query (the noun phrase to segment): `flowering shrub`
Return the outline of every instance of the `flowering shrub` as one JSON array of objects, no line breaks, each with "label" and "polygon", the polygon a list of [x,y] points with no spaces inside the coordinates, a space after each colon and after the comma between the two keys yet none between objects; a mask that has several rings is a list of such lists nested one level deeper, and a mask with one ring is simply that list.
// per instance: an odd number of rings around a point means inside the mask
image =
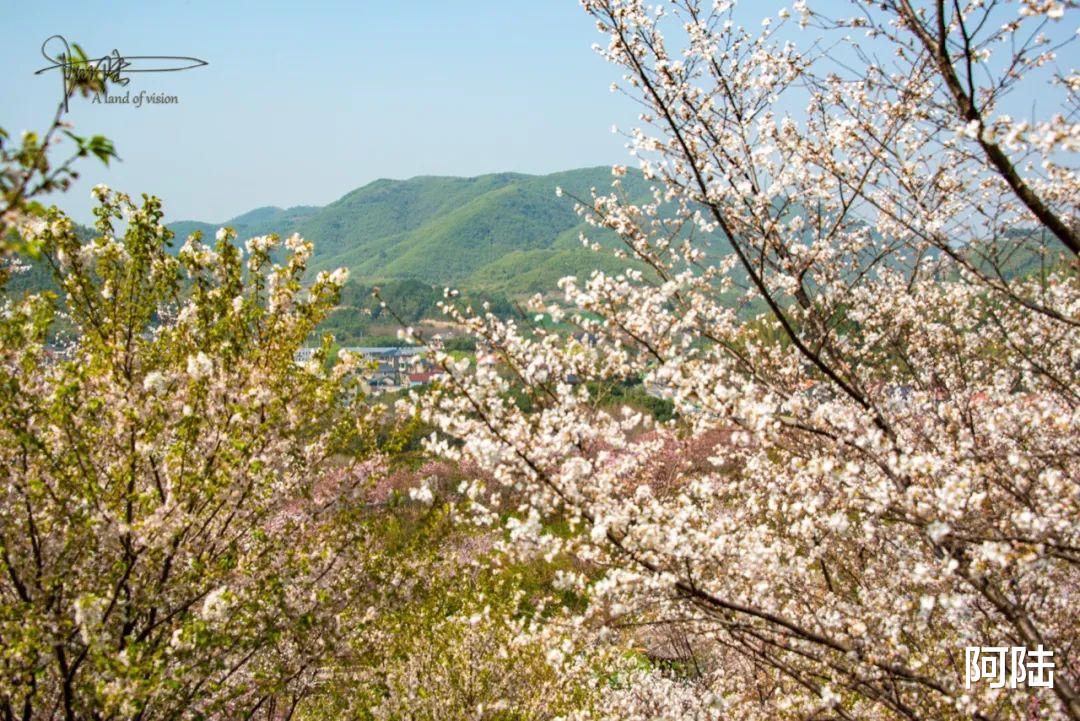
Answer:
[{"label": "flowering shrub", "polygon": [[[550,719],[587,706],[600,675],[570,629],[554,623],[540,623],[534,614],[524,612],[525,594],[509,579],[504,580],[465,570],[455,562],[432,573],[432,567],[424,565],[424,578],[398,574],[394,590],[398,598],[375,622],[365,626],[357,664],[342,669],[359,684],[341,683],[344,696],[360,717],[384,720],[519,719],[523,721]],[[335,719],[349,715],[341,712],[327,716]]]},{"label": "flowering shrub", "polygon": [[[568,620],[565,604],[551,593],[551,569],[542,564],[501,567],[493,563],[486,534],[456,523],[453,503],[440,498],[401,500],[378,510],[380,531],[367,576],[373,586],[363,602],[343,611],[334,658],[321,669],[326,691],[299,705],[298,718],[308,721],[327,719],[480,719],[501,720],[550,719],[572,712],[588,714],[609,665],[603,655],[586,648],[587,636],[561,621]],[[414,483],[433,482],[426,472],[439,474],[445,464],[428,464],[412,473],[394,472],[402,484],[409,475]]]},{"label": "flowering shrub", "polygon": [[[754,33],[736,25],[727,2],[582,0],[608,41],[600,52],[625,69],[627,89],[643,103],[642,128],[627,133],[644,174],[657,182],[653,203],[630,205],[616,192],[580,201],[588,222],[618,232],[628,254],[651,268],[657,281],[637,272],[562,281],[565,303],[537,309],[578,327],[594,344],[447,306],[447,313],[482,340],[475,365],[443,354],[444,391],[423,397],[423,419],[438,428],[428,448],[482,470],[465,490],[480,523],[506,523],[510,546],[527,556],[569,554],[593,570],[570,579],[591,598],[587,617],[639,644],[643,628],[668,626],[685,639],[693,664],[683,673],[727,718],[1080,718],[1076,651],[1080,626],[1080,310],[1076,71],[1056,65],[1075,40],[1055,25],[1074,8],[1065,2],[853,2],[853,18],[829,19],[800,1]],[[965,686],[965,646],[1052,648],[1057,669],[1053,688]],[[642,435],[640,413],[598,408],[586,385],[637,376],[672,399],[680,419]],[[805,50],[778,38],[779,26],[814,25],[825,40]],[[1039,97],[1038,117],[1016,118],[1005,109],[1007,96]],[[686,685],[658,675],[654,690],[682,709]],[[708,463],[658,463],[674,447],[703,449]],[[520,503],[508,519],[495,511],[509,491]],[[633,709],[629,693],[626,718],[652,718],[648,703]],[[744,323],[740,308],[764,308],[756,323]]]},{"label": "flowering shrub", "polygon": [[[52,209],[22,231],[52,269],[63,298],[47,292],[4,301],[0,322],[0,697],[3,718],[240,718],[260,712],[281,719],[318,684],[317,670],[335,642],[337,614],[363,592],[365,523],[356,500],[381,469],[357,461],[371,444],[369,416],[344,363],[324,371],[328,342],[305,367],[294,363],[293,354],[334,304],[343,275],[322,273],[304,288],[301,281],[312,246],[295,236],[285,241],[285,261],[273,266],[269,254],[280,244],[275,236],[251,239],[243,251],[228,228],[219,231],[215,249],[191,237],[172,255],[158,200],[148,197],[137,207],[125,196],[97,187],[96,238],[81,243],[70,220]],[[57,340],[50,331],[61,313],[73,329],[68,340]]]}]

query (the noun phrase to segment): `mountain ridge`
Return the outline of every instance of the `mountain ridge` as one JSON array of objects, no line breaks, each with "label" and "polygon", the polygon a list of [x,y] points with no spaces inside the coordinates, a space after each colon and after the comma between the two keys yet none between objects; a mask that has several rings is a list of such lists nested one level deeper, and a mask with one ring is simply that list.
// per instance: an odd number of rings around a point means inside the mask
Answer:
[{"label": "mountain ridge", "polygon": [[[414,279],[434,284],[449,284],[507,292],[551,290],[568,269],[585,275],[592,267],[612,271],[626,267],[627,262],[582,248],[575,242],[579,232],[588,231],[590,238],[608,246],[616,241],[614,234],[586,225],[576,212],[571,198],[556,196],[557,186],[580,198],[587,198],[592,190],[608,193],[613,179],[610,166],[594,166],[541,175],[511,172],[492,173],[471,177],[426,175],[403,179],[379,178],[352,190],[325,206],[261,206],[218,224],[195,220],[179,220],[167,224],[180,241],[196,230],[211,238],[220,226],[235,227],[240,239],[276,232],[283,237],[296,232],[315,243],[312,271],[342,266],[348,268],[354,278],[368,282]],[[651,186],[639,172],[631,171],[622,180],[622,189],[632,201],[647,199]]]}]

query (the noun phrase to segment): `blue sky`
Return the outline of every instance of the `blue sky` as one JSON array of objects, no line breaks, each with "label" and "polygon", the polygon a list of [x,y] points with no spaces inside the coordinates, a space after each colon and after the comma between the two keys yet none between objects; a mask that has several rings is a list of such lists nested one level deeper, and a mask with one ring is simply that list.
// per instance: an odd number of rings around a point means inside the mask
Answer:
[{"label": "blue sky", "polygon": [[98,181],[132,193],[151,192],[164,198],[169,217],[221,221],[260,205],[324,204],[373,179],[431,174],[470,175],[507,170],[536,173],[626,161],[623,139],[609,132],[612,125],[630,126],[636,113],[630,100],[607,91],[619,73],[590,49],[601,38],[575,0],[499,0],[380,2],[220,2],[191,0],[167,3],[103,2],[6,3],[0,14],[6,40],[0,47],[0,97],[5,98],[0,123],[12,133],[45,127],[60,95],[60,78],[54,73],[35,77],[32,72],[47,64],[39,52],[43,40],[59,33],[97,57],[117,48],[122,55],[190,55],[209,61],[209,66],[180,73],[134,75],[128,88],[177,95],[179,104],[140,107],[93,105],[81,98],[73,102],[69,118],[81,134],[102,133],[113,139],[123,161],[107,169],[87,160],[78,186],[58,203],[80,220],[89,219],[89,188]]},{"label": "blue sky", "polygon": [[[46,65],[40,45],[49,36],[59,33],[98,57],[116,49],[123,55],[183,55],[205,59],[209,66],[182,72],[133,75],[128,89],[177,95],[177,105],[111,106],[75,99],[69,117],[80,134],[103,133],[115,142],[122,161],[108,168],[86,160],[79,184],[57,203],[82,222],[90,219],[90,187],[99,181],[133,194],[148,192],[163,197],[169,219],[226,220],[261,205],[325,204],[374,179],[435,175],[471,175],[503,171],[538,173],[629,161],[623,137],[610,133],[611,126],[636,126],[636,104],[607,89],[621,74],[591,50],[592,43],[606,41],[575,0],[322,0],[285,2],[277,0],[176,0],[161,3],[56,0],[35,3],[0,0],[0,24],[6,35],[0,47],[0,124],[12,133],[46,127],[60,96],[60,78],[55,72],[35,77],[34,71]],[[740,20],[754,27],[788,1],[755,0],[740,4]],[[845,15],[851,8],[845,0],[818,0],[814,7]],[[1006,102],[1011,113],[1029,111],[1033,98],[1015,97]],[[1051,26],[1053,35],[1073,37],[1072,26]],[[805,46],[814,39],[794,30],[788,37]],[[1064,52],[1063,64],[1075,64],[1076,44]]]}]

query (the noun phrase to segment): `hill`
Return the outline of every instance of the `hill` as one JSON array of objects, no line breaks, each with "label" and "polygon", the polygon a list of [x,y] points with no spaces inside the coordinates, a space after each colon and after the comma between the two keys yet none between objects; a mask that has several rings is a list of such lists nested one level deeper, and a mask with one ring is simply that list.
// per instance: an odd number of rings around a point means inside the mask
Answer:
[{"label": "hill", "polygon": [[[210,237],[222,224],[235,227],[241,239],[274,231],[284,236],[296,231],[316,244],[312,270],[347,267],[354,279],[369,283],[411,279],[427,283],[514,294],[554,289],[558,278],[570,274],[586,275],[591,268],[619,269],[624,263],[582,249],[577,235],[588,228],[590,238],[607,245],[615,242],[614,235],[586,227],[574,210],[574,202],[569,195],[587,199],[592,188],[605,193],[611,186],[611,170],[607,166],[574,170],[541,176],[502,172],[470,178],[425,176],[402,180],[380,179],[359,188],[324,207],[260,208],[221,223],[182,220],[168,225],[181,239],[197,229]],[[623,180],[624,191],[636,202],[648,197],[651,185],[638,173],[629,173]],[[567,196],[556,196],[556,187],[565,189]]]},{"label": "hill", "polygon": [[241,239],[276,232],[286,236],[299,222],[320,210],[317,206],[300,206],[284,209],[273,206],[268,206],[255,209],[234,218],[219,223],[185,220],[169,223],[168,226],[181,241],[193,232],[200,231],[204,234],[204,241],[210,242],[218,228],[228,226],[234,227]]}]

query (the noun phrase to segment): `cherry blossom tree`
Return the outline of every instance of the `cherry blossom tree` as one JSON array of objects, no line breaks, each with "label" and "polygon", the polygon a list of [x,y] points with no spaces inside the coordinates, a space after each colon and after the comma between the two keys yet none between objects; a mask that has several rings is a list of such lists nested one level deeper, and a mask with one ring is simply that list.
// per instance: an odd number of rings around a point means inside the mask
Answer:
[{"label": "cherry blossom tree", "polygon": [[[683,717],[895,719],[1080,718],[1077,647],[1080,622],[1080,326],[1078,141],[1075,3],[1052,0],[855,1],[847,17],[830,17],[802,1],[748,31],[728,2],[582,0],[607,42],[598,51],[626,71],[622,89],[641,103],[641,127],[626,134],[642,172],[656,183],[652,202],[634,205],[620,195],[618,166],[612,192],[578,200],[588,222],[619,234],[624,255],[651,269],[562,281],[563,303],[535,304],[549,317],[581,327],[572,337],[447,304],[445,311],[482,340],[475,363],[439,356],[449,376],[442,392],[423,397],[423,419],[438,428],[428,447],[482,470],[464,489],[478,523],[505,524],[510,554],[575,557],[583,570],[569,581],[591,598],[582,626],[638,644],[662,627],[680,639],[679,664],[701,703],[685,705],[685,686],[655,677]],[[965,682],[967,646],[1015,646],[1054,652],[1054,684],[1032,675],[1013,688]],[[640,413],[611,411],[589,393],[590,383],[635,378],[674,401],[679,419],[652,427]],[[709,460],[676,468],[655,458],[679,446]],[[634,711],[629,693],[626,718],[651,718],[648,703]]]},{"label": "cherry blossom tree", "polygon": [[27,211],[18,224],[22,238],[52,270],[59,293],[44,292],[6,298],[0,318],[0,694],[0,717],[7,719],[289,718],[301,700],[318,688],[320,666],[334,649],[339,612],[363,599],[370,524],[358,499],[381,470],[378,461],[360,462],[372,447],[373,419],[344,360],[327,372],[328,338],[310,363],[298,366],[293,356],[333,305],[346,274],[325,272],[302,284],[311,245],[295,235],[284,242],[284,262],[274,265],[270,254],[282,243],[273,235],[238,244],[231,229],[219,231],[215,250],[193,235],[174,253],[158,199],[146,197],[140,206],[99,185],[94,239],[82,241],[71,221],[58,211]]}]

